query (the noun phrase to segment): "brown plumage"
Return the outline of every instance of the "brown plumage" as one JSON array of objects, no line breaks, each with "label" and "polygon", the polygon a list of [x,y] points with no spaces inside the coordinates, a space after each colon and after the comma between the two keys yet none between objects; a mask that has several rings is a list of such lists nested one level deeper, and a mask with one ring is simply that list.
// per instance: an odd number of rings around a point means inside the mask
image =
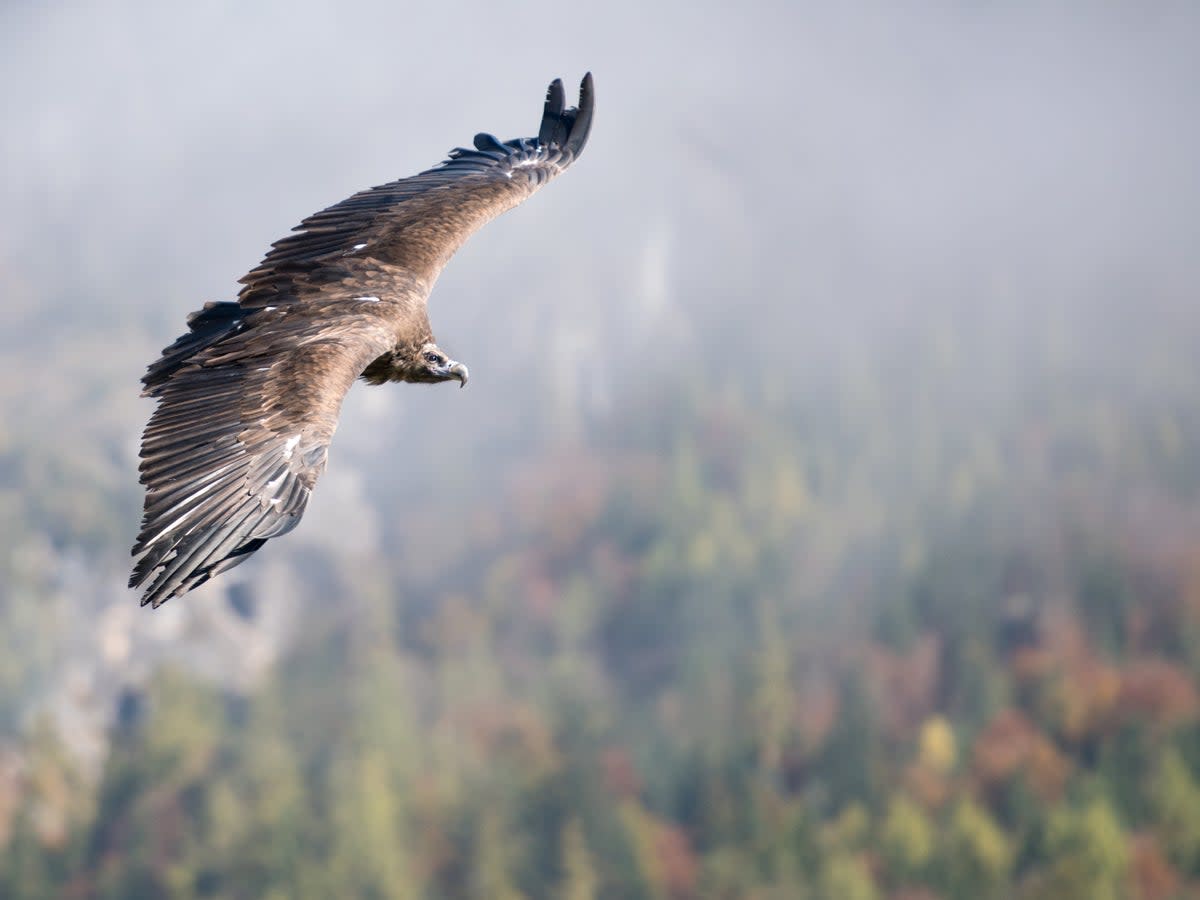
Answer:
[{"label": "brown plumage", "polygon": [[425,309],[428,295],[444,265],[468,237],[489,220],[520,203],[573,162],[586,144],[594,106],[591,74],[583,77],[578,108],[565,109],[562,82],[550,84],[538,137],[501,142],[487,133],[475,136],[473,149],[456,148],[445,162],[418,175],[366,190],[304,220],[292,234],[274,243],[262,263],[244,277],[237,302],[210,303],[188,317],[189,332],[170,345],[144,375],[145,393],[159,402],[142,437],[140,474],[147,494],[130,587],[146,587],[142,602],[156,607],[240,563],[269,540],[295,528],[324,466],[344,395],[359,375],[374,385],[390,381],[467,383],[467,369],[437,348]]}]

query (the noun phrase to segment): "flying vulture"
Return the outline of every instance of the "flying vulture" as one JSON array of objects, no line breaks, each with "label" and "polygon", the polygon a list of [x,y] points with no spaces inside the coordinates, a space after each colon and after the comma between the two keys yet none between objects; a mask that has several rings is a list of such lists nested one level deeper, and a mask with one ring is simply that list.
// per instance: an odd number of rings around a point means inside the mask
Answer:
[{"label": "flying vulture", "polygon": [[538,136],[502,142],[488,133],[476,135],[473,149],[456,148],[442,164],[416,175],[366,190],[307,218],[288,236],[274,243],[262,262],[242,279],[237,302],[212,302],[188,316],[189,331],[164,350],[143,377],[144,394],[158,400],[142,439],[139,477],[147,492],[130,587],[146,589],[141,602],[156,607],[244,561],[268,540],[296,527],[326,460],[344,395],[358,376],[375,385],[391,381],[419,383],[467,382],[468,369],[437,347],[427,315],[427,298],[441,270],[466,239],[489,220],[519,204],[570,165],[586,145],[593,114],[591,73],[582,80],[578,107],[566,108],[561,80],[550,83]]}]

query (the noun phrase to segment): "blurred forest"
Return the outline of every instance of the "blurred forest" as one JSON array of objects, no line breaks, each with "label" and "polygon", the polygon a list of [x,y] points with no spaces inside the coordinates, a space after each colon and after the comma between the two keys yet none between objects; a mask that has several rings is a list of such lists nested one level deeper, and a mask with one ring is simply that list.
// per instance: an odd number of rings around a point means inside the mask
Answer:
[{"label": "blurred forest", "polygon": [[[1115,5],[1079,21],[1059,12],[948,7],[926,18],[762,4],[754,16],[668,4],[631,37],[621,3],[545,58],[505,57],[505,77],[452,71],[439,98],[417,76],[448,43],[438,11],[414,13],[433,35],[409,62],[387,61],[388,11],[370,35],[311,4],[283,23],[267,12],[189,9],[180,23],[140,2],[39,11],[18,3],[0,13],[2,91],[12,96],[0,233],[0,898],[497,898],[501,900],[1200,898],[1200,247],[1199,16],[1186,4],[1146,15]],[[151,406],[136,396],[139,372],[203,300],[222,297],[290,223],[357,188],[422,168],[481,128],[510,137],[533,129],[546,80],[595,70],[599,111],[589,150],[568,175],[475,238],[448,267],[430,305],[440,344],[472,366],[469,390],[355,387],[304,525],[222,579],[151,614],[122,586],[139,508],[135,442]],[[290,41],[322,29],[353,92],[335,125],[306,111],[348,93],[324,72],[289,66]],[[70,52],[90,79],[65,78],[53,64]],[[264,106],[280,66],[295,90]],[[508,26],[481,10],[480,36]]]}]

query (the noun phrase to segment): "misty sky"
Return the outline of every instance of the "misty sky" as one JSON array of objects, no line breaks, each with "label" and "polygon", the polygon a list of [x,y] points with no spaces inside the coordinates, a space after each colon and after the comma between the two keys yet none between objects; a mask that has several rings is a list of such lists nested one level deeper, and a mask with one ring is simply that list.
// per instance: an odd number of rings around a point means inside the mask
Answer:
[{"label": "misty sky", "polygon": [[0,90],[7,124],[0,134],[0,262],[32,280],[36,297],[55,304],[106,305],[175,322],[200,300],[231,296],[234,281],[299,218],[355,190],[424,168],[480,129],[508,137],[535,131],[543,85],[556,74],[574,84],[586,68],[595,72],[600,108],[586,165],[479,238],[448,271],[435,301],[435,323],[462,333],[492,299],[447,298],[511,276],[509,287],[537,277],[543,254],[580,253],[589,276],[628,273],[605,288],[628,296],[655,291],[654,254],[667,255],[674,287],[687,287],[679,271],[722,254],[731,283],[777,295],[782,272],[813,310],[831,313],[847,305],[844,292],[881,282],[908,294],[967,255],[1068,271],[1132,256],[1185,265],[1197,244],[1200,15],[1192,4],[1062,4],[1056,9],[995,4],[866,4],[855,12],[814,4],[614,3],[597,8],[509,4],[303,3],[6,3],[0,15]]},{"label": "misty sky", "polygon": [[[396,442],[413,420],[503,443],[524,427],[510,400],[517,387],[569,418],[582,401],[605,407],[610,381],[655,377],[658,365],[709,366],[691,337],[719,329],[733,344],[730,357],[774,373],[821,347],[826,334],[890,331],[928,304],[958,305],[969,323],[987,323],[995,309],[1118,306],[1191,315],[1199,270],[1200,14],[1194,4],[958,4],[866,5],[657,3],[587,5],[250,3],[128,3],[6,3],[0,10],[0,269],[12,294],[0,320],[4,353],[30,352],[33,325],[56,363],[130,385],[95,420],[120,430],[131,485],[136,435],[150,408],[136,398],[137,376],[204,300],[232,298],[238,279],[299,219],[364,187],[424,169],[483,129],[507,138],[536,133],[546,83],[562,75],[572,93],[585,69],[596,74],[597,116],[587,153],[568,175],[476,236],[445,271],[430,304],[440,344],[472,366],[472,389],[452,398],[433,392],[353,391],[345,417],[394,421]],[[366,432],[344,422],[334,456],[349,474]],[[55,427],[65,412],[49,402],[33,429]],[[441,451],[470,459],[466,436]]]}]

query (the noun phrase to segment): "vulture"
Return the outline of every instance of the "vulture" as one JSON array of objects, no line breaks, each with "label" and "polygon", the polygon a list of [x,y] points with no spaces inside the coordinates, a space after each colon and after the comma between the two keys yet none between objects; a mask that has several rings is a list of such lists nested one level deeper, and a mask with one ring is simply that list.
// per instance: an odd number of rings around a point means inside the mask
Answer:
[{"label": "vulture", "polygon": [[427,298],[442,268],[470,235],[500,213],[512,209],[573,163],[586,145],[594,110],[591,73],[583,77],[577,107],[566,108],[562,81],[550,83],[537,136],[503,141],[485,132],[475,136],[473,149],[457,148],[443,162],[419,174],[365,190],[303,220],[291,234],[275,242],[260,264],[241,279],[237,301],[211,302],[187,317],[188,332],[166,348],[143,376],[144,394],[158,401],[142,437],[139,472],[146,492],[130,587],[144,589],[141,604],[156,607],[246,560],[270,539],[286,534],[298,524],[325,463],[344,395],[358,377],[371,384],[468,382],[468,366],[449,357],[436,343],[427,314]]}]

